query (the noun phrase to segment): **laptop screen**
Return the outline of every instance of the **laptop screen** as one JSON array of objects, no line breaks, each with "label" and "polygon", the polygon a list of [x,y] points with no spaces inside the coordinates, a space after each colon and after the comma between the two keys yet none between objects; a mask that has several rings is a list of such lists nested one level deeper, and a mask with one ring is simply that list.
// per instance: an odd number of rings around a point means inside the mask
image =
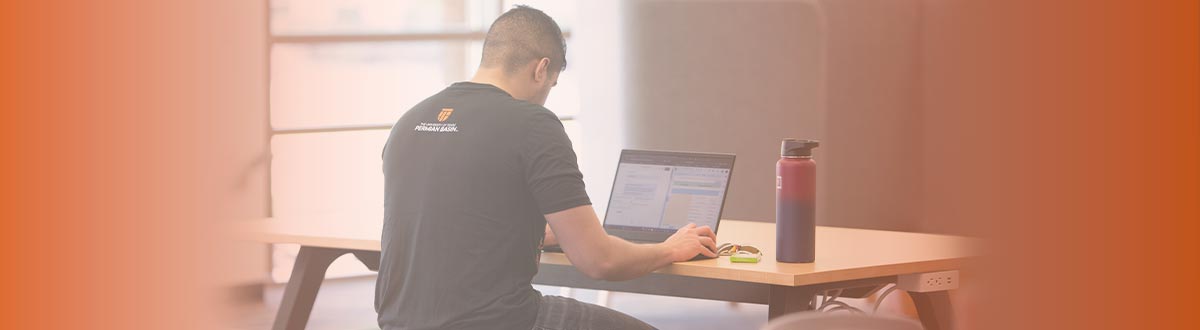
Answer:
[{"label": "laptop screen", "polygon": [[734,155],[633,150],[624,150],[621,155],[604,223],[605,227],[612,229],[671,233],[689,223],[716,228],[720,217],[734,160]]}]

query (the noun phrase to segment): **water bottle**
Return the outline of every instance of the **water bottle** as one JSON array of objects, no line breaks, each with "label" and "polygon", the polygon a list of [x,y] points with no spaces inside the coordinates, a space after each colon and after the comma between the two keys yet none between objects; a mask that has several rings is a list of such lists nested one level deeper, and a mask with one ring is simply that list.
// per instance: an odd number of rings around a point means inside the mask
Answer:
[{"label": "water bottle", "polygon": [[815,221],[816,165],[812,157],[812,149],[818,146],[819,142],[814,140],[784,139],[781,148],[781,159],[777,162],[776,198],[776,216],[776,258],[777,262],[802,263],[814,262],[815,257]]}]

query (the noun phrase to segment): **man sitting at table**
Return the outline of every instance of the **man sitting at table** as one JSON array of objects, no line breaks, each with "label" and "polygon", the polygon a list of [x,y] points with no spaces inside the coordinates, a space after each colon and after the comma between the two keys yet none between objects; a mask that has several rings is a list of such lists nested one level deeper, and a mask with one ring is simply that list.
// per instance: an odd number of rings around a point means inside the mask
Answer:
[{"label": "man sitting at table", "polygon": [[385,204],[381,265],[376,290],[377,319],[382,329],[650,329],[649,325],[620,312],[568,298],[542,295],[530,285],[538,266],[541,245],[560,245],[573,265],[590,278],[627,281],[674,262],[688,260],[699,254],[714,256],[715,236],[710,228],[687,225],[661,244],[635,244],[605,234],[587,196],[572,145],[556,115],[542,106],[566,65],[564,36],[554,20],[539,10],[519,5],[500,16],[488,29],[477,74],[468,82],[458,82],[414,106],[397,121],[384,148]]}]

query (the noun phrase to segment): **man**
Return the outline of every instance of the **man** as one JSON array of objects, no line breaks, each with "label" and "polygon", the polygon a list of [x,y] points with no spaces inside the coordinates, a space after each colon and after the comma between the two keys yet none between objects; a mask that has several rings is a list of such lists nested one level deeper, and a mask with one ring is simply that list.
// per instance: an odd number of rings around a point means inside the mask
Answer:
[{"label": "man", "polygon": [[565,65],[565,42],[557,24],[542,11],[519,5],[496,19],[486,36],[480,68],[470,82],[458,82],[413,107],[395,124],[382,154],[385,179],[385,218],[382,240],[382,259],[376,290],[376,306],[379,324],[384,330],[401,329],[648,329],[652,327],[623,313],[561,297],[542,296],[530,283],[537,271],[540,244],[559,244],[573,264],[588,277],[606,280],[633,279],[673,262],[688,260],[700,254],[714,257],[715,237],[710,228],[688,225],[661,244],[634,244],[605,234],[586,194],[573,149],[557,116],[542,106]]}]

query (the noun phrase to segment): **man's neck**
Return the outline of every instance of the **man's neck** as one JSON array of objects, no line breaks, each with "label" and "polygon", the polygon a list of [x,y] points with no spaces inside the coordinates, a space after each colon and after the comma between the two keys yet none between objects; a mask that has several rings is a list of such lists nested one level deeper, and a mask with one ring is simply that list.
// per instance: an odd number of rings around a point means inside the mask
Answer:
[{"label": "man's neck", "polygon": [[504,91],[516,99],[522,99],[523,93],[515,89],[513,84],[509,81],[510,79],[508,75],[501,69],[487,68],[479,68],[474,76],[469,82],[492,85]]}]

